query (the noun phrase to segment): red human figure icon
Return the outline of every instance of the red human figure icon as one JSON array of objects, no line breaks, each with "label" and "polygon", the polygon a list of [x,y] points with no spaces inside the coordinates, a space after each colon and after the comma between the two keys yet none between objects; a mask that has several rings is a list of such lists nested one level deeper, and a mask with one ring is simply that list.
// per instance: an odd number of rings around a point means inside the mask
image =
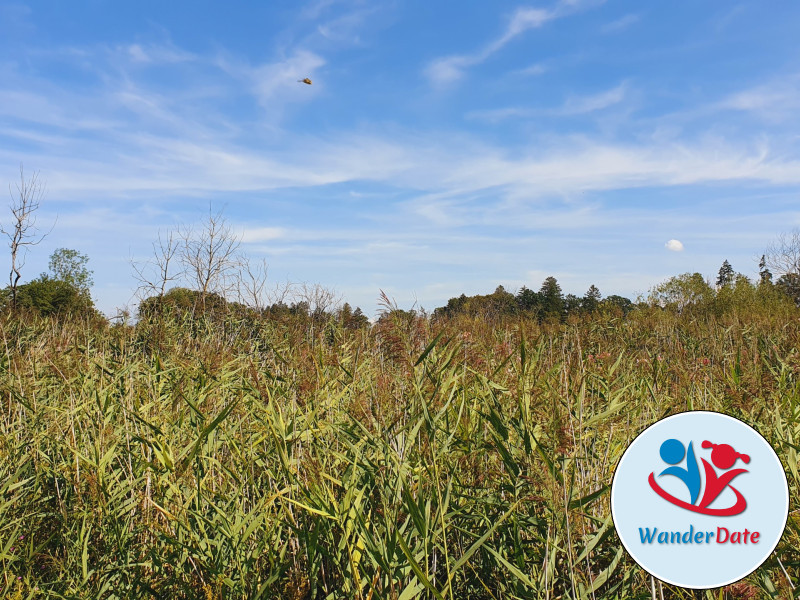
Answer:
[{"label": "red human figure icon", "polygon": [[[715,470],[705,459],[701,459],[705,470],[705,491],[699,506],[704,508],[711,504],[736,476],[749,471],[740,468],[725,472],[718,476]],[[728,469],[734,465],[739,458],[747,465],[750,461],[749,455],[736,452],[729,444],[715,444],[707,440],[702,442],[701,447],[705,449],[712,448],[711,458],[713,465],[720,469]],[[737,498],[737,504],[731,509],[739,509],[730,514],[738,514],[746,508],[746,501],[737,489],[730,486]]]}]

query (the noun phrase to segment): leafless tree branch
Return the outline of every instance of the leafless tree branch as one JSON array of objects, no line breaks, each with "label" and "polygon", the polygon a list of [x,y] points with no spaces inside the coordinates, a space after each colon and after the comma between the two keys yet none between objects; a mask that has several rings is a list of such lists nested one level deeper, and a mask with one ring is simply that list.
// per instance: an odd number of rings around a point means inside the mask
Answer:
[{"label": "leafless tree branch", "polygon": [[242,257],[240,261],[240,271],[237,280],[237,291],[239,301],[249,307],[260,311],[265,308],[266,291],[266,287],[268,276],[268,265],[266,259],[261,260],[253,263],[248,257]]},{"label": "leafless tree branch", "polygon": [[765,255],[765,261],[768,268],[779,275],[794,274],[800,274],[800,229],[796,228],[787,233],[781,233],[774,242],[768,246]]},{"label": "leafless tree branch", "polygon": [[39,177],[39,172],[35,172],[29,179],[25,178],[23,166],[20,164],[20,182],[16,184],[16,194],[9,183],[9,192],[11,199],[12,226],[7,229],[0,223],[0,232],[8,238],[11,252],[11,269],[9,275],[9,285],[11,292],[11,305],[16,306],[17,291],[19,282],[21,278],[21,271],[24,266],[28,247],[39,244],[50,232],[37,236],[36,218],[34,213],[39,209],[40,201],[45,193],[45,187]]},{"label": "leafless tree branch", "polygon": [[310,285],[302,282],[298,287],[294,295],[299,301],[307,303],[311,316],[320,316],[325,313],[338,307],[341,302],[341,295],[334,290],[325,287],[320,284],[316,284]]},{"label": "leafless tree branch", "polygon": [[180,258],[189,279],[201,296],[201,301],[204,306],[208,294],[217,293],[224,297],[235,289],[237,273],[241,260],[238,252],[241,242],[220,212],[215,214],[209,213],[209,217],[200,230],[196,233],[190,228],[185,228],[180,232],[183,242]]},{"label": "leafless tree branch", "polygon": [[268,304],[275,305],[285,305],[293,297],[296,284],[287,280],[287,281],[276,284],[274,288],[270,290],[266,293]]},{"label": "leafless tree branch", "polygon": [[157,241],[153,242],[153,254],[150,259],[142,263],[131,260],[131,264],[134,271],[134,276],[139,283],[137,294],[141,300],[152,294],[156,294],[160,297],[164,296],[168,282],[179,280],[183,273],[181,268],[175,269],[178,258],[179,242],[174,231],[170,231],[167,235],[159,231]]}]

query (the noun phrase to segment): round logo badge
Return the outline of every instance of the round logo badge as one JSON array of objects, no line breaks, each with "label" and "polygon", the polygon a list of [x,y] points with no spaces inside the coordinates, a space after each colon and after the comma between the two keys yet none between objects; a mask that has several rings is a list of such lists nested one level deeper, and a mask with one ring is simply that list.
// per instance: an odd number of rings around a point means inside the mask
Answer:
[{"label": "round logo badge", "polygon": [[743,578],[761,565],[777,546],[787,521],[789,501],[788,486],[782,465],[773,449],[758,432],[735,418],[715,412],[691,411],[667,417],[647,428],[630,444],[617,465],[611,489],[612,518],[621,542],[629,554],[643,569],[664,582],[682,587],[700,589],[722,587]]}]

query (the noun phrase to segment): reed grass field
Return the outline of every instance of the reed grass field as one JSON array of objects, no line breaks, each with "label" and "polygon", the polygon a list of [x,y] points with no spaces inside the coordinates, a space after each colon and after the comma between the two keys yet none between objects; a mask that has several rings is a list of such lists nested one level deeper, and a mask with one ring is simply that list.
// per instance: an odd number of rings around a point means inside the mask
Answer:
[{"label": "reed grass field", "polygon": [[[793,308],[694,314],[641,306],[626,316],[611,312],[549,324],[522,318],[489,319],[478,316],[438,319],[391,309],[372,327],[348,328],[336,319],[252,318],[245,315],[141,320],[134,325],[76,319],[2,318],[0,334],[0,597],[85,599],[194,598],[207,600],[256,598],[394,600],[426,599],[787,598],[800,597],[800,519],[798,515],[800,416],[800,322]],[[663,416],[696,409],[719,411],[749,423],[769,441],[783,462],[790,488],[790,515],[782,541],[766,564],[743,580],[719,590],[692,591],[661,584],[636,565],[620,545],[610,517],[609,488],[615,465],[634,436]]]}]

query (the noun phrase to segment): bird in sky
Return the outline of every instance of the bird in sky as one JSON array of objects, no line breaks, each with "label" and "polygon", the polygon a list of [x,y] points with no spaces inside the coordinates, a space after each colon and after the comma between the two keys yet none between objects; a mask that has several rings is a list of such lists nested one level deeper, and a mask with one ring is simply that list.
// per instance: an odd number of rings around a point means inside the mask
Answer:
[{"label": "bird in sky", "polygon": [[298,82],[304,83],[310,85],[312,85],[312,80],[309,78],[305,78],[301,80],[298,80]]}]

